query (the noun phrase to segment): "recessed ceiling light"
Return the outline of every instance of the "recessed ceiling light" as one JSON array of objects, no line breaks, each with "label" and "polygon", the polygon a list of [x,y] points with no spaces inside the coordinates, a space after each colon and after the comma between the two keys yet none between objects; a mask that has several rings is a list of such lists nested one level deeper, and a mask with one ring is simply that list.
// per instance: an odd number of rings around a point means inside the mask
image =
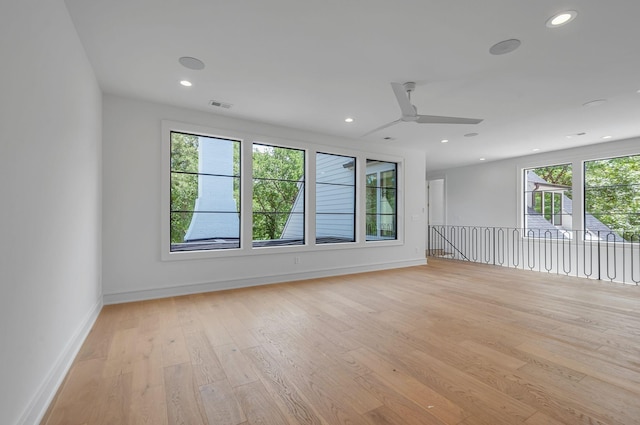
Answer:
[{"label": "recessed ceiling light", "polygon": [[585,103],[581,106],[588,107],[592,107],[599,106],[607,102],[607,100],[605,99],[596,99],[598,100],[593,100]]},{"label": "recessed ceiling light", "polygon": [[500,55],[509,53],[515,50],[521,45],[521,41],[517,39],[509,39],[497,43],[492,46],[489,50],[492,55]]},{"label": "recessed ceiling light", "polygon": [[608,136],[603,136],[602,139],[610,139],[613,137],[610,135],[606,135]]},{"label": "recessed ceiling light", "polygon": [[354,119],[350,117],[346,117],[348,118],[345,118],[345,122],[350,123],[351,123],[355,120]]},{"label": "recessed ceiling light", "polygon": [[536,152],[540,150],[539,148],[535,148],[531,150],[534,152]]},{"label": "recessed ceiling light", "polygon": [[545,25],[550,28],[555,28],[566,24],[572,21],[577,16],[577,12],[572,10],[564,11],[557,14],[548,19]]},{"label": "recessed ceiling light", "polygon": [[441,143],[447,143],[450,141],[448,139],[445,139],[441,140]]},{"label": "recessed ceiling light", "polygon": [[188,80],[184,80],[180,81],[180,83],[182,86],[188,87],[191,87],[192,85],[193,84],[189,81]]},{"label": "recessed ceiling light", "polygon": [[179,60],[180,64],[189,69],[196,70],[201,70],[205,67],[204,63],[200,60],[196,58],[190,57],[184,56],[186,57],[180,57]]},{"label": "recessed ceiling light", "polygon": [[480,161],[484,161],[487,159],[485,158],[479,158]]}]

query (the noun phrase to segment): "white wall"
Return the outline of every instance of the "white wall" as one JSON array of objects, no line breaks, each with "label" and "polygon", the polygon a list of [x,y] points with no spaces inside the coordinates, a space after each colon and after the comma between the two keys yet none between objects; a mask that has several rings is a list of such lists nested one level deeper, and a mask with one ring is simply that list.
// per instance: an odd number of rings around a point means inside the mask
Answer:
[{"label": "white wall", "polygon": [[[103,157],[103,281],[105,302],[112,302],[267,283],[311,277],[424,263],[425,187],[425,158],[423,153],[398,150],[394,145],[365,143],[353,140],[340,139],[254,122],[238,120],[206,113],[128,99],[105,94],[103,105],[104,144]],[[161,182],[163,178],[161,163],[161,120],[168,120],[215,128],[256,134],[294,146],[298,143],[316,146],[335,146],[341,154],[345,148],[404,157],[404,178],[407,183],[407,191],[404,195],[404,244],[392,246],[382,244],[372,247],[330,249],[326,246],[311,249],[307,247],[262,249],[260,255],[246,252],[242,255],[182,261],[161,261]],[[294,263],[294,257],[299,257],[299,264]]]},{"label": "white wall", "polygon": [[[640,154],[640,138],[602,143],[588,146],[545,153],[435,172],[428,175],[428,179],[445,178],[447,225],[458,225],[512,227],[522,227],[521,212],[521,187],[522,169],[555,164],[572,163],[574,186],[578,187],[582,177],[582,161],[634,154]],[[573,193],[574,217],[574,229],[582,229],[582,194],[577,191]]]},{"label": "white wall", "polygon": [[101,95],[93,73],[62,0],[9,0],[2,3],[0,19],[0,197],[0,422],[4,424],[30,424],[38,422],[101,307],[100,266],[100,177]]}]

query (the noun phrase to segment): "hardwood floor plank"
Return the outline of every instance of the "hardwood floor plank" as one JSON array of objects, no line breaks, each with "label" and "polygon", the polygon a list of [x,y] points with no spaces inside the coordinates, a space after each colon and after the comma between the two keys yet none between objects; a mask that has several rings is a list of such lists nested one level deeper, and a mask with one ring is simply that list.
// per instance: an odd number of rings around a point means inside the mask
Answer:
[{"label": "hardwood floor plank", "polygon": [[[294,331],[290,331],[271,336],[271,344],[279,348],[280,353],[287,351],[288,358],[308,371],[316,383],[326,389],[331,391],[334,395],[348,404],[356,411],[361,414],[380,406],[381,402],[371,394],[361,389],[353,380],[352,369],[341,366],[338,362],[334,362],[329,358],[306,344],[304,337]],[[331,373],[325,372],[331,369]]]},{"label": "hardwood floor plank", "polygon": [[205,385],[200,388],[200,392],[209,425],[236,425],[244,423],[247,419],[239,403],[229,382],[225,379],[217,382]]},{"label": "hardwood floor plank", "polygon": [[406,418],[401,417],[392,410],[386,406],[382,406],[374,410],[368,412],[363,416],[370,424],[375,425],[406,425],[407,423]]},{"label": "hardwood floor plank", "polygon": [[130,402],[129,414],[130,424],[135,425],[168,425],[168,420],[164,384],[140,389],[133,389]]},{"label": "hardwood floor plank", "polygon": [[458,345],[467,350],[469,350],[476,354],[483,356],[492,362],[496,363],[507,369],[515,370],[527,364],[526,362],[511,356],[505,354],[486,346],[473,341],[468,340],[460,343]]},{"label": "hardwood floor plank", "polygon": [[205,414],[200,395],[200,391],[196,389],[193,377],[190,363],[183,363],[165,367],[164,372],[164,381],[166,400],[166,408],[170,425],[207,425],[208,421]]},{"label": "hardwood floor plank", "polygon": [[200,322],[204,327],[203,329],[211,346],[214,347],[233,343],[233,339],[213,309],[209,308],[200,312]]},{"label": "hardwood floor plank", "polygon": [[565,425],[565,422],[560,422],[541,413],[541,412],[537,412],[523,423],[527,425]]},{"label": "hardwood floor plank", "polygon": [[[323,374],[319,374],[318,369],[307,362],[304,357],[297,356],[295,349],[286,342],[281,342],[276,335],[262,330],[261,335],[264,341],[261,347],[266,351],[278,362],[294,385],[300,390],[305,399],[309,401],[328,424],[348,425],[362,421],[360,414],[344,399],[344,392],[333,383],[328,383],[322,378]],[[332,369],[327,367],[325,373],[329,374]]]},{"label": "hardwood floor plank", "polygon": [[111,343],[104,372],[104,376],[115,376],[132,372],[136,345],[137,329],[131,328],[121,330],[116,330]]},{"label": "hardwood floor plank", "polygon": [[134,391],[145,391],[145,389],[163,385],[164,372],[163,369],[162,344],[162,330],[148,331],[144,331],[140,330],[136,337],[135,350],[133,358],[132,373],[132,384]]},{"label": "hardwood floor plank", "polygon": [[172,327],[164,329],[162,339],[163,367],[189,362],[190,358],[186,345],[183,332],[181,327]]},{"label": "hardwood floor plank", "polygon": [[563,347],[559,345],[554,345],[539,341],[526,342],[517,347],[520,350],[546,358],[550,361],[575,370],[589,376],[594,377],[604,381],[636,393],[640,385],[640,372],[636,372],[597,358],[594,356],[586,355],[569,347]]},{"label": "hardwood floor plank", "polygon": [[42,422],[45,425],[81,425],[85,423],[90,423],[100,403],[101,387],[106,360],[98,358],[80,361],[75,363],[70,370],[69,375],[60,389],[53,405]]},{"label": "hardwood floor plank", "polygon": [[245,351],[246,356],[252,361],[256,368],[260,372],[261,380],[272,395],[277,395],[281,402],[282,407],[280,410],[287,413],[294,423],[319,425],[325,423],[321,420],[308,402],[303,398],[293,383],[287,378],[285,373],[277,362],[272,358],[270,354],[260,347],[253,347]]},{"label": "hardwood floor plank", "polygon": [[[374,375],[370,375],[366,381],[370,386],[373,379],[377,378],[391,388],[400,396],[412,401],[432,416],[447,424],[459,422],[471,415],[461,407],[432,388],[420,382],[410,375],[398,370],[397,365],[384,359],[368,348],[362,348],[352,352],[353,357],[359,362],[365,365],[372,370]],[[356,378],[357,383],[363,381]]]},{"label": "hardwood floor plank", "polygon": [[430,385],[437,391],[470,412],[475,417],[487,420],[499,420],[508,423],[518,423],[522,422],[534,413],[535,409],[528,405],[508,396],[504,393],[452,366],[422,351],[415,350],[402,356],[402,361],[418,380]]},{"label": "hardwood floor plank", "polygon": [[130,421],[130,408],[132,384],[132,374],[128,373],[107,377],[103,382],[102,400],[97,416],[93,418],[93,423],[97,425],[126,424]]},{"label": "hardwood floor plank", "polygon": [[101,312],[43,420],[44,425],[144,424],[149,425],[200,424],[263,425],[307,424],[336,425],[372,424],[435,425],[560,425],[640,425],[640,308],[640,289],[632,287],[568,277],[430,258],[429,265],[107,306]]},{"label": "hardwood floor plank", "polygon": [[253,333],[249,330],[241,330],[243,331],[234,332],[232,336],[232,341],[239,349],[243,350],[247,348],[255,347],[260,345],[260,343],[255,337]]},{"label": "hardwood floor plank", "polygon": [[184,329],[185,342],[191,361],[195,383],[198,387],[225,379],[227,379],[222,366],[208,340],[201,326],[194,326],[190,325]]},{"label": "hardwood floor plank", "polygon": [[116,322],[117,311],[112,306],[104,306],[81,348],[77,356],[76,361],[80,361],[98,358],[106,358],[112,341]]},{"label": "hardwood floor plank", "polygon": [[241,351],[233,344],[226,344],[228,345],[217,346],[213,348],[220,362],[228,380],[232,387],[235,387],[259,380],[251,364]]},{"label": "hardwood floor plank", "polygon": [[[385,384],[384,380],[374,372],[369,374],[355,378],[356,382],[376,395],[383,403],[388,408],[402,418],[403,424],[408,425],[446,425],[447,423],[433,415],[429,412],[436,406],[426,404],[426,408],[421,408],[418,404],[403,396],[393,388]],[[448,423],[457,423],[459,421],[454,421]]]},{"label": "hardwood floor plank", "polygon": [[234,389],[237,398],[242,409],[247,417],[250,424],[261,425],[287,425],[285,424],[295,425],[294,421],[290,423],[276,406],[274,401],[269,393],[260,381],[256,381],[243,385],[239,386]]}]

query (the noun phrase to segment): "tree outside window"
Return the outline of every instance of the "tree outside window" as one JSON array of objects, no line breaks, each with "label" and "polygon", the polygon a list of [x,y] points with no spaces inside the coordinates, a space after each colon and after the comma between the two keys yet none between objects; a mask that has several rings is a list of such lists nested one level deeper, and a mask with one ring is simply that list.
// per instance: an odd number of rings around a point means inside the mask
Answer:
[{"label": "tree outside window", "polygon": [[[585,216],[592,216],[628,241],[638,241],[640,237],[640,155],[635,155],[584,162]],[[586,217],[585,221],[588,226],[590,222]]]}]

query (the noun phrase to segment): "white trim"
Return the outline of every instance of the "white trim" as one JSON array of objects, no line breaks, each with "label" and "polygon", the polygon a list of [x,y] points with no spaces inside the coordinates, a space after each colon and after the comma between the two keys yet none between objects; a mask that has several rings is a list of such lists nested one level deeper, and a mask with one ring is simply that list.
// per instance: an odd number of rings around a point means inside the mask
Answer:
[{"label": "white trim", "polygon": [[206,282],[155,289],[104,294],[104,304],[106,305],[186,295],[241,288],[294,281],[327,277],[408,267],[426,265],[426,258],[406,260],[335,268],[314,270],[301,273],[297,272],[266,276],[260,276],[216,282]]},{"label": "white trim", "polygon": [[[347,149],[261,135],[253,133],[207,127],[199,125],[162,120],[161,125],[161,197],[160,260],[165,261],[173,261],[236,257],[249,257],[255,255],[310,252],[326,249],[325,244],[315,245],[315,156],[317,152],[347,156],[355,158],[358,175],[356,179],[356,241],[352,243],[345,243],[345,248],[366,248],[374,246],[400,246],[405,244],[405,197],[404,185],[405,161],[403,157],[380,153],[372,153],[354,149]],[[170,131],[172,131],[241,141],[241,182],[242,212],[240,221],[241,247],[230,249],[170,252],[169,210],[170,198]],[[252,206],[252,195],[251,190],[253,180],[250,157],[254,143],[305,151],[305,244],[292,246],[253,247],[251,232]],[[364,215],[366,208],[366,159],[396,163],[396,188],[397,192],[396,225],[396,240],[366,241],[366,219]],[[332,244],[333,249],[339,244]]]},{"label": "white trim", "polygon": [[68,342],[52,368],[36,392],[18,421],[16,425],[28,425],[40,423],[71,367],[78,353],[94,324],[103,306],[103,300],[99,299],[82,321]]}]

